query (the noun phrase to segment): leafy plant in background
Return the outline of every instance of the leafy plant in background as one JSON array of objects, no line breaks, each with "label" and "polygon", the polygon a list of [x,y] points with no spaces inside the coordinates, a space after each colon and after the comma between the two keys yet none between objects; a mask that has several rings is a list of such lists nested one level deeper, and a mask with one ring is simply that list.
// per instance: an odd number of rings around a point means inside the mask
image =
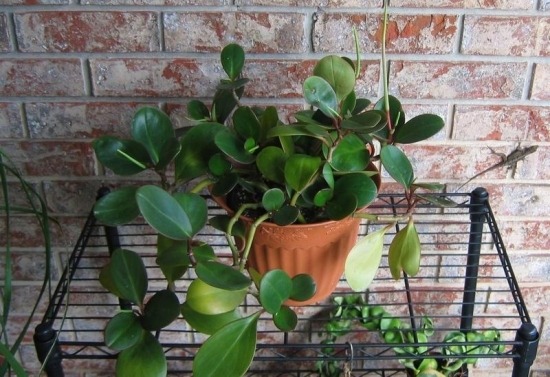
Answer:
[{"label": "leafy plant in background", "polygon": [[[3,247],[4,269],[2,304],[2,311],[0,317],[0,329],[1,333],[0,354],[4,358],[0,367],[0,376],[10,375],[14,374],[19,377],[27,376],[27,374],[17,359],[16,354],[35,315],[38,305],[51,284],[51,248],[50,227],[53,220],[49,217],[47,207],[42,197],[23,176],[4,151],[0,150],[0,167],[1,197],[0,212],[2,216],[3,223],[4,243]],[[14,339],[10,339],[8,331],[13,292],[12,277],[12,250],[13,224],[14,216],[24,216],[35,219],[40,229],[44,245],[44,274],[42,284],[30,313],[24,322],[19,335]],[[20,205],[16,199],[23,198]]]},{"label": "leafy plant in background", "polygon": [[[352,216],[374,219],[360,210],[377,197],[378,191],[371,177],[379,173],[369,162],[380,161],[389,174],[404,188],[408,206],[404,215],[408,222],[392,241],[389,260],[392,274],[397,280],[402,270],[414,276],[420,264],[420,246],[411,214],[418,201],[423,199],[445,205],[438,197],[417,193],[417,189],[433,189],[441,186],[417,183],[410,161],[396,144],[414,143],[434,135],[443,127],[443,119],[427,113],[406,121],[400,102],[387,93],[387,78],[384,98],[374,104],[356,95],[355,88],[361,65],[358,52],[356,61],[333,55],[321,58],[303,84],[304,99],[312,107],[294,114],[295,123],[284,125],[273,106],[259,109],[241,104],[248,79],[243,77],[245,54],[240,46],[231,43],[221,51],[221,63],[227,77],[220,82],[210,107],[196,99],[188,104],[188,115],[194,124],[190,128],[175,130],[168,116],[156,108],[147,107],[138,110],[131,123],[131,140],[104,135],[93,143],[99,161],[115,173],[126,176],[152,170],[158,177],[158,183],[120,188],[100,199],[95,207],[95,215],[103,223],[114,226],[129,223],[141,215],[158,233],[156,262],[166,278],[166,288],[149,297],[147,270],[139,255],[132,250],[118,249],[101,272],[100,281],[109,291],[134,304],[133,310],[122,310],[108,324],[105,331],[106,345],[120,352],[116,366],[118,376],[165,376],[168,370],[162,347],[152,333],[166,327],[181,314],[191,327],[210,336],[198,351],[193,363],[194,376],[226,376],[228,369],[237,376],[245,373],[254,357],[258,317],[267,312],[281,331],[290,331],[297,325],[297,316],[286,301],[306,301],[315,293],[315,283],[309,275],[290,276],[279,268],[260,274],[246,265],[257,227],[264,222],[272,222],[280,226],[340,219]],[[350,286],[356,290],[364,290],[373,279],[381,259],[384,235],[389,226],[362,238],[350,252],[345,274]],[[207,223],[225,232],[231,251],[229,260],[222,259],[198,235]],[[208,217],[208,205],[199,193],[207,187],[213,195],[237,198],[232,214]],[[181,303],[176,289],[177,281],[191,268],[196,275]],[[249,293],[262,305],[257,312],[243,316],[238,309]],[[248,225],[241,221],[241,214],[253,219]]]},{"label": "leafy plant in background", "polygon": [[329,346],[336,343],[338,339],[351,331],[354,326],[361,326],[370,331],[376,331],[399,357],[399,361],[413,376],[424,377],[450,377],[461,376],[466,365],[475,364],[481,355],[498,354],[504,352],[504,345],[499,342],[501,338],[499,330],[491,329],[480,331],[475,330],[465,331],[450,331],[446,333],[442,341],[442,345],[437,347],[430,345],[430,339],[434,334],[433,320],[427,316],[422,317],[419,328],[413,329],[400,318],[393,316],[380,306],[366,304],[362,297],[358,295],[333,297],[333,308],[325,325],[322,333],[324,337],[322,343],[328,345],[322,350],[328,360],[322,360],[317,363],[317,368],[321,377],[335,377],[341,375],[342,369],[339,362],[329,360],[335,350]]}]

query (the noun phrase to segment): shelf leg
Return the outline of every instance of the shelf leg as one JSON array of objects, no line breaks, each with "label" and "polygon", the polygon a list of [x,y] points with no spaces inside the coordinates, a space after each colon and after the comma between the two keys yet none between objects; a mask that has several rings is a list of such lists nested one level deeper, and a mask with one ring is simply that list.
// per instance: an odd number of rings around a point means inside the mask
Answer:
[{"label": "shelf leg", "polygon": [[522,344],[514,346],[513,354],[520,354],[520,358],[514,358],[514,365],[512,375],[514,377],[528,377],[530,369],[536,357],[539,340],[539,334],[536,327],[530,323],[523,323],[516,333],[516,341],[520,341]]},{"label": "shelf leg", "polygon": [[461,318],[461,323],[460,327],[462,331],[467,331],[472,328],[472,324],[475,302],[479,263],[484,225],[488,211],[486,204],[487,204],[489,196],[487,191],[483,188],[477,188],[471,193],[470,208],[470,231],[467,262],[465,278]]},{"label": "shelf leg", "polygon": [[38,358],[40,362],[44,364],[44,369],[48,377],[64,377],[64,373],[62,365],[62,357],[60,347],[56,340],[56,331],[52,328],[51,323],[46,322],[40,324],[35,328],[35,332],[33,338]]}]

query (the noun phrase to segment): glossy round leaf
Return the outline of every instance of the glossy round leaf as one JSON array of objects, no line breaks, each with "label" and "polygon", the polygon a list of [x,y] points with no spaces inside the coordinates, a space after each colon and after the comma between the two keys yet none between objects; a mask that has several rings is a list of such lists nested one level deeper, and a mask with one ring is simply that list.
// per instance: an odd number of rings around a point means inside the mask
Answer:
[{"label": "glossy round leaf", "polygon": [[199,121],[206,120],[210,118],[210,113],[206,105],[202,101],[196,100],[190,100],[187,105],[187,113],[190,119]]},{"label": "glossy round leaf", "polygon": [[385,127],[386,123],[383,121],[384,113],[376,110],[371,110],[373,111],[368,111],[358,114],[346,119],[342,123],[342,128],[353,130],[356,132],[365,133],[373,133],[378,131]]},{"label": "glossy round leaf", "polygon": [[259,295],[260,303],[268,313],[273,314],[277,313],[280,309],[283,303],[290,298],[290,296],[292,289],[292,281],[288,274],[282,270],[276,269],[267,272],[262,278],[259,289]]},{"label": "glossy round leaf", "polygon": [[230,80],[235,80],[240,75],[242,70],[244,66],[245,59],[245,55],[244,51],[240,45],[233,43],[225,46],[222,50],[220,58],[221,62],[223,68]]},{"label": "glossy round leaf", "polygon": [[314,280],[310,275],[306,274],[297,274],[292,279],[292,287],[290,295],[290,299],[297,301],[304,301],[308,300],[313,297],[316,291],[316,284]]},{"label": "glossy round leaf", "polygon": [[215,252],[212,246],[203,242],[197,243],[193,243],[191,248],[193,256],[196,262],[201,262],[213,260],[217,259]]},{"label": "glossy round leaf", "polygon": [[333,168],[337,171],[361,171],[365,169],[370,160],[370,154],[365,145],[364,141],[354,134],[348,134],[341,140],[333,151],[330,163]]},{"label": "glossy round leaf", "polygon": [[219,131],[215,137],[214,141],[218,148],[222,151],[228,156],[232,159],[240,163],[245,164],[249,164],[255,161],[255,156],[247,151],[244,146],[244,140],[241,139],[236,135],[227,129]]},{"label": "glossy round leaf", "polygon": [[181,307],[181,313],[190,326],[194,329],[205,334],[210,335],[216,332],[229,323],[241,318],[241,316],[236,309],[229,312],[216,315],[207,315],[194,311],[188,304],[184,303]]},{"label": "glossy round leaf", "polygon": [[256,313],[251,316],[239,319],[229,323],[211,335],[201,347],[195,356],[193,363],[193,375],[197,377],[228,377],[228,373],[233,376],[243,376],[249,368],[256,350],[257,326],[258,317],[260,313]]},{"label": "glossy round leaf", "polygon": [[338,178],[335,184],[334,194],[334,198],[337,198],[341,196],[351,194],[356,196],[357,200],[357,207],[360,208],[365,206],[372,202],[378,195],[377,187],[371,177],[364,173],[349,173]]},{"label": "glossy round leaf", "polygon": [[184,240],[174,240],[159,234],[157,238],[157,254],[156,263],[161,269],[164,275],[169,282],[174,282],[178,279],[181,278],[191,264],[188,248],[188,242]]},{"label": "glossy round leaf", "polygon": [[275,211],[281,208],[285,202],[285,194],[281,189],[277,188],[273,188],[268,190],[263,194],[262,199],[262,204],[265,210],[269,212]]},{"label": "glossy round leaf", "polygon": [[208,161],[208,167],[211,173],[215,176],[222,176],[230,172],[232,168],[231,163],[226,159],[222,153],[215,153]]},{"label": "glossy round leaf", "polygon": [[101,164],[113,171],[115,174],[124,176],[133,175],[144,171],[151,162],[150,158],[146,149],[139,143],[133,140],[124,140],[109,136],[104,136],[93,141],[93,147],[97,157]]},{"label": "glossy round leaf", "polygon": [[282,306],[278,312],[273,315],[273,319],[274,323],[279,330],[287,332],[294,330],[298,322],[298,318],[296,314],[292,309],[287,306]]},{"label": "glossy round leaf", "polygon": [[288,157],[281,148],[273,146],[267,146],[258,153],[256,160],[256,164],[261,174],[267,179],[280,184],[284,183],[284,166]]},{"label": "glossy round leaf", "polygon": [[145,305],[142,320],[142,324],[144,329],[151,331],[159,330],[167,326],[175,320],[179,316],[180,310],[180,304],[178,298],[174,292],[166,289],[156,292]]},{"label": "glossy round leaf", "polygon": [[166,359],[163,348],[155,337],[151,333],[144,331],[140,340],[133,346],[122,351],[118,356],[116,367],[116,377],[166,377],[167,373],[167,368]]},{"label": "glossy round leaf", "polygon": [[405,188],[410,188],[414,181],[414,173],[412,165],[406,155],[398,147],[391,145],[386,145],[381,149],[380,155],[382,164],[391,177]]},{"label": "glossy round leaf", "polygon": [[348,217],[352,215],[358,207],[357,202],[357,197],[353,193],[349,192],[344,192],[340,194],[333,196],[332,200],[328,201],[326,204],[326,208],[327,216],[332,220],[341,220]]},{"label": "glossy round leaf", "polygon": [[104,340],[106,345],[110,348],[119,351],[126,349],[136,344],[141,338],[143,331],[138,317],[133,312],[125,311],[117,314],[108,322],[104,332],[105,334]]},{"label": "glossy round leaf", "polygon": [[284,205],[279,209],[272,214],[272,221],[276,224],[280,226],[286,226],[295,223],[299,215],[299,210],[297,207],[289,205]]},{"label": "glossy round leaf", "polygon": [[437,134],[444,126],[444,120],[440,117],[434,114],[421,114],[409,120],[402,126],[397,129],[394,135],[395,142],[405,144],[418,142],[429,138]]},{"label": "glossy round leaf", "polygon": [[332,199],[333,197],[334,192],[333,190],[329,188],[324,188],[326,189],[319,190],[315,195],[313,200],[315,205],[319,207],[324,207],[328,201]]},{"label": "glossy round leaf", "polygon": [[313,72],[315,76],[321,77],[328,82],[333,89],[337,97],[337,102],[339,102],[346,97],[352,92],[355,86],[355,72],[353,66],[344,59],[338,56],[330,55],[322,58],[315,66]]},{"label": "glossy round leaf", "polygon": [[285,182],[294,190],[298,192],[302,191],[312,183],[319,173],[319,169],[321,166],[321,158],[299,154],[294,154],[288,158],[284,168]]},{"label": "glossy round leaf", "polygon": [[109,226],[116,226],[129,223],[139,216],[139,209],[135,197],[137,188],[133,187],[126,187],[113,191],[99,199],[94,206],[94,215],[98,221]]},{"label": "glossy round leaf", "polygon": [[354,246],[348,255],[345,265],[345,275],[347,282],[352,290],[359,292],[365,291],[371,284],[377,272],[381,261],[383,246],[384,236],[388,228],[384,227],[361,238]]},{"label": "glossy round leaf", "polygon": [[303,92],[306,102],[311,105],[318,108],[327,116],[331,118],[336,118],[338,115],[338,100],[337,95],[329,83],[321,77],[311,76],[306,79],[303,84]]},{"label": "glossy round leaf", "polygon": [[190,284],[187,295],[186,302],[192,309],[200,313],[208,315],[215,315],[229,312],[233,310],[242,303],[246,295],[247,291],[246,289],[238,290],[229,290],[217,288],[209,285],[197,278]]},{"label": "glossy round leaf", "polygon": [[114,285],[121,296],[120,297],[136,304],[141,305],[146,294],[148,285],[147,274],[144,263],[139,255],[131,250],[123,249],[116,249],[111,256],[110,269],[110,274]]},{"label": "glossy round leaf", "polygon": [[232,119],[233,126],[237,134],[243,139],[251,139],[257,142],[260,138],[260,129],[261,127],[260,122],[257,117],[253,110],[247,106],[243,106],[237,108],[234,113]]},{"label": "glossy round leaf", "polygon": [[251,280],[241,272],[234,268],[225,264],[215,261],[205,261],[197,264],[195,271],[198,277],[207,284],[213,287],[232,291],[246,289],[251,284]]}]

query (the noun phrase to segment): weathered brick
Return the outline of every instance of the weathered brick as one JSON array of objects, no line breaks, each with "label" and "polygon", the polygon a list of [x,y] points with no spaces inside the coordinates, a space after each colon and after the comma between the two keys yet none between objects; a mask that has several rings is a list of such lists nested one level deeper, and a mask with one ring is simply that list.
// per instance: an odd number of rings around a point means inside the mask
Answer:
[{"label": "weathered brick", "polygon": [[150,52],[159,51],[157,14],[150,12],[65,12],[53,11],[51,12],[28,12],[15,14],[15,22],[20,50],[27,52]]},{"label": "weathered brick", "polygon": [[70,4],[72,0],[3,0],[2,5],[24,5],[28,6],[39,5],[57,5]]},{"label": "weathered brick", "polygon": [[72,215],[87,216],[96,198],[97,192],[100,186],[100,181],[68,181],[70,180],[56,181],[49,180],[44,182],[45,199],[51,212],[66,215]]},{"label": "weathered brick", "polygon": [[530,109],[526,107],[516,106],[483,106],[457,105],[455,108],[453,124],[453,139],[460,140],[509,140],[513,141],[522,140],[526,137],[527,132],[530,122]]},{"label": "weathered brick", "polygon": [[550,163],[550,148],[543,145],[540,145],[538,149],[535,153],[531,155],[526,158],[527,162],[520,165],[516,171],[516,179],[543,180],[550,180],[550,169],[547,169]]},{"label": "weathered brick", "polygon": [[8,24],[7,15],[3,13],[1,14],[0,15],[0,52],[6,52],[10,51],[12,47],[11,44],[9,32],[8,28]]},{"label": "weathered brick", "polygon": [[550,17],[539,17],[538,20],[536,36],[535,48],[533,54],[533,55],[538,56],[550,56]]},{"label": "weathered brick", "polygon": [[107,134],[122,137],[129,137],[130,123],[134,113],[139,107],[147,105],[155,107],[156,103],[132,103],[120,102],[114,103],[106,102],[74,103],[43,102],[39,103],[30,103],[25,106],[28,127],[31,138],[47,139],[52,138],[95,138]]},{"label": "weathered brick", "polygon": [[390,68],[390,88],[392,93],[403,98],[434,98],[487,99],[494,98],[517,99],[521,97],[526,64],[520,63],[447,62],[405,61],[393,61]]},{"label": "weathered brick", "polygon": [[498,9],[510,9],[525,10],[532,9],[536,3],[536,0],[519,0],[515,1],[501,0],[393,0],[391,5],[394,7],[443,7],[466,8]]},{"label": "weathered brick", "polygon": [[[397,53],[415,53],[438,54],[451,53],[457,33],[457,17],[439,14],[423,15],[392,16],[389,21],[387,51]],[[354,49],[354,43],[351,31],[354,27],[359,31],[360,47],[361,52],[376,53],[380,51],[382,36],[382,16],[370,14],[328,13],[320,13],[315,24],[314,37],[314,46],[316,50],[327,52],[336,51],[352,53]]]},{"label": "weathered brick", "polygon": [[540,107],[534,107],[528,108],[529,117],[528,126],[528,134],[526,138],[529,141],[550,141],[550,128],[548,125],[547,120],[550,119],[550,108],[546,106]]},{"label": "weathered brick", "polygon": [[[512,183],[508,184],[495,184],[482,182],[485,177],[481,176],[473,181],[467,186],[472,189],[478,186],[482,186],[487,189],[490,196],[490,202],[493,212],[498,216],[539,216],[543,217],[550,213],[550,188],[541,184]],[[502,168],[501,171],[505,172],[507,168]],[[469,191],[466,187],[464,191]]]},{"label": "weathered brick", "polygon": [[[13,251],[11,255],[12,265],[12,279],[22,281],[43,281],[46,267],[46,254],[42,251],[30,251],[26,252],[22,251]],[[51,273],[51,277],[55,282],[60,278],[57,270],[54,265],[55,261],[52,256],[51,264],[52,268]],[[5,263],[5,259],[0,259],[0,277],[4,280]]]},{"label": "weathered brick", "polygon": [[550,64],[536,64],[533,79],[531,94],[531,99],[538,100],[550,100],[550,87],[548,84],[550,81]]},{"label": "weathered brick", "polygon": [[23,125],[19,108],[19,104],[16,103],[0,102],[0,138],[21,138],[23,135]]},{"label": "weathered brick", "polygon": [[7,96],[43,96],[84,95],[84,82],[79,59],[65,58],[67,59],[45,59],[26,58],[24,59],[8,59],[0,60],[0,95]]},{"label": "weathered brick", "polygon": [[218,52],[228,43],[238,43],[248,52],[281,53],[295,53],[306,52],[307,44],[304,25],[305,19],[305,14],[297,13],[281,13],[273,12],[269,13],[247,12],[188,12],[172,13],[168,12],[164,14],[165,43],[167,51],[179,52],[210,51]]},{"label": "weathered brick", "polygon": [[250,5],[275,6],[292,6],[315,7],[330,7],[328,8],[336,7],[340,8],[347,7],[380,7],[380,0],[304,0],[236,0],[236,4],[241,6]]},{"label": "weathered brick", "polygon": [[200,0],[200,4],[195,0],[81,0],[81,4],[86,5],[137,5],[135,6],[144,5],[156,5],[179,6],[183,6],[187,5],[194,6],[198,5],[205,6],[227,5],[227,0]]},{"label": "weathered brick", "polygon": [[520,220],[500,221],[499,227],[506,245],[509,250],[548,250],[550,247],[550,222],[544,219],[536,220]]},{"label": "weathered brick", "polygon": [[464,22],[464,28],[462,44],[462,52],[466,54],[480,55],[532,56],[535,45],[537,27],[539,19],[531,17],[505,17],[483,16],[466,16]]}]

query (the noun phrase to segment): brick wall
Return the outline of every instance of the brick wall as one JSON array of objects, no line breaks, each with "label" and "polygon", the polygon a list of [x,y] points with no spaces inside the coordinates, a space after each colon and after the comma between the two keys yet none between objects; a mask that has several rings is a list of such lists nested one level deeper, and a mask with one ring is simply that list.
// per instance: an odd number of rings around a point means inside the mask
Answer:
[{"label": "brick wall", "polygon": [[[95,137],[105,133],[127,134],[130,116],[140,104],[153,104],[167,109],[178,124],[184,123],[185,105],[190,98],[211,96],[221,71],[217,62],[220,48],[231,41],[241,43],[248,53],[247,75],[253,79],[248,92],[250,102],[294,107],[300,105],[300,86],[316,59],[326,53],[353,53],[350,30],[354,25],[359,31],[365,66],[361,93],[374,99],[381,94],[379,62],[380,0],[0,0],[0,144],[44,194],[63,228],[54,230],[56,252],[66,253],[75,240],[100,183],[114,179],[106,175],[94,157],[90,144]],[[532,317],[541,326],[550,313],[550,168],[550,0],[392,0],[389,38],[391,92],[401,97],[410,115],[425,110],[439,114],[447,121],[445,131],[428,142],[409,148],[419,176],[426,180],[447,182],[449,191],[455,190],[467,178],[499,161],[487,147],[509,154],[519,143],[540,145],[538,151],[513,171],[494,170],[466,187],[487,186],[511,257],[516,261]],[[20,220],[16,258],[19,299],[33,291],[41,264],[35,228]],[[548,329],[543,327],[544,340],[535,367],[538,376],[548,375],[550,369]],[[24,314],[26,299],[17,300],[13,311]],[[34,350],[28,346],[24,358],[34,358]]]}]

